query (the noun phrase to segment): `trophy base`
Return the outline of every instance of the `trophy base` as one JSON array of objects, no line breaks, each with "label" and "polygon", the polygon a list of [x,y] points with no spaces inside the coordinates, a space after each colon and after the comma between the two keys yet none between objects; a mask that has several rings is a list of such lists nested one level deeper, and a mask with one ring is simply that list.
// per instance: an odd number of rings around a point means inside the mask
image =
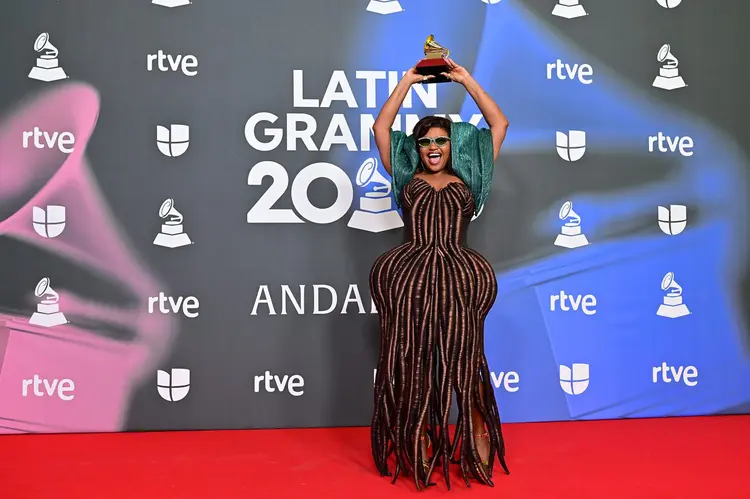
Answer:
[{"label": "trophy base", "polygon": [[426,84],[451,82],[451,81],[440,73],[447,73],[451,70],[445,61],[441,56],[441,58],[427,59],[421,60],[416,66],[417,73],[426,76],[431,75],[435,77],[423,82]]},{"label": "trophy base", "polygon": [[552,11],[552,15],[563,18],[570,19],[586,16],[587,14],[583,6],[579,4],[580,5],[572,5],[568,6],[557,4]]},{"label": "trophy base", "polygon": [[684,80],[681,76],[673,77],[669,77],[657,76],[654,81],[653,84],[654,87],[666,90],[672,90],[682,88],[687,86]]},{"label": "trophy base", "polygon": [[64,70],[60,67],[51,68],[47,68],[33,67],[28,76],[28,77],[35,80],[46,82],[51,82],[66,79],[67,75]]},{"label": "trophy base", "polygon": [[171,248],[175,248],[184,246],[192,244],[192,242],[187,234],[185,233],[169,235],[161,233],[159,233],[156,237],[153,243],[154,245],[164,247]]},{"label": "trophy base", "polygon": [[59,312],[50,314],[46,314],[35,312],[29,320],[29,324],[45,327],[51,327],[64,324],[67,324],[67,320],[62,312]]},{"label": "trophy base", "polygon": [[677,318],[685,316],[690,314],[690,312],[687,307],[687,306],[683,304],[675,306],[671,306],[662,304],[657,311],[657,315],[668,318]]},{"label": "trophy base", "polygon": [[573,236],[567,235],[559,234],[556,239],[554,243],[557,246],[572,249],[588,245],[589,243],[585,235],[581,234]]},{"label": "trophy base", "polygon": [[393,210],[379,213],[367,212],[358,210],[354,211],[347,225],[348,227],[374,233],[382,232],[398,228],[403,227],[403,221],[397,211]]}]

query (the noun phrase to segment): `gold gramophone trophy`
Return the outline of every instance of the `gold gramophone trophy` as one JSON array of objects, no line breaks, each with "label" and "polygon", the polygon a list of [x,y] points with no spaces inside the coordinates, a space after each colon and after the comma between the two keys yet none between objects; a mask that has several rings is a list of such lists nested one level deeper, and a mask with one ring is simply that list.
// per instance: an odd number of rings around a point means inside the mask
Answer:
[{"label": "gold gramophone trophy", "polygon": [[435,42],[433,34],[430,34],[425,42],[424,47],[425,59],[421,60],[416,66],[417,73],[425,76],[434,75],[434,77],[427,80],[423,83],[439,83],[447,82],[451,81],[440,73],[449,73],[450,69],[445,60],[450,54],[450,50]]}]

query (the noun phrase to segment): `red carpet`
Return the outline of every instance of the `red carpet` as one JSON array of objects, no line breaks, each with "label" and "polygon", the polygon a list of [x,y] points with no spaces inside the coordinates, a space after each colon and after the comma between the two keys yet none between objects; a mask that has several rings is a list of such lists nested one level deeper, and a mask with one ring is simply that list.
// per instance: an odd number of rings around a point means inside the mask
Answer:
[{"label": "red carpet", "polygon": [[[412,480],[401,478],[394,486],[375,472],[370,457],[368,428],[353,428],[343,429],[216,431],[115,434],[0,436],[0,496],[4,499],[106,498],[171,499],[382,498],[418,497]],[[494,489],[474,482],[469,490],[454,472],[453,491],[446,491],[438,474],[438,485],[422,492],[421,497],[450,497],[520,499],[708,498],[713,499],[750,498],[750,483],[747,478],[750,461],[750,417],[720,417],[556,423],[514,424],[504,426],[508,448],[509,477],[496,469]]]}]

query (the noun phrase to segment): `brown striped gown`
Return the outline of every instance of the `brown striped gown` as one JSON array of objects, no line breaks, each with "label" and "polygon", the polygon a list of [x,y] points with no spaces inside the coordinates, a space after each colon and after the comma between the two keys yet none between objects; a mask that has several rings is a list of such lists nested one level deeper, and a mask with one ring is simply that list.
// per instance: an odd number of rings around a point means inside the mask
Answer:
[{"label": "brown striped gown", "polygon": [[[465,483],[471,477],[492,486],[491,471],[495,455],[507,473],[504,457],[505,449],[500,426],[500,420],[484,350],[484,320],[497,296],[497,282],[492,267],[484,257],[466,246],[466,233],[474,211],[474,201],[471,190],[459,181],[438,189],[416,175],[403,189],[401,202],[407,241],[381,255],[375,262],[370,272],[370,289],[380,317],[381,339],[375,386],[374,412],[371,426],[372,450],[375,463],[381,475],[393,476],[394,483],[401,472],[413,475],[417,488],[430,483],[430,476],[436,467],[441,467],[447,485],[450,489],[449,462],[458,463]],[[472,428],[471,406],[479,407],[490,437],[489,470],[483,467],[472,435],[483,432],[484,428]],[[448,422],[454,391],[459,413],[453,436],[449,430]],[[426,430],[431,445],[427,455],[422,455],[420,436]],[[390,472],[389,459],[394,466]]]}]

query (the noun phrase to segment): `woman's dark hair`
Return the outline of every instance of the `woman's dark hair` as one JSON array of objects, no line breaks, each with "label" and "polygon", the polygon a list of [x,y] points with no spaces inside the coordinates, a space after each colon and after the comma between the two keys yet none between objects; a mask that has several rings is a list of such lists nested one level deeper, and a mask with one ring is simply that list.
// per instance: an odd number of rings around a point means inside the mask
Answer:
[{"label": "woman's dark hair", "polygon": [[[415,140],[425,136],[426,133],[432,128],[441,128],[446,130],[448,137],[450,137],[451,125],[451,121],[446,118],[435,116],[426,116],[417,122],[413,130],[413,136]],[[446,166],[447,166],[448,170],[452,172],[452,153]],[[420,162],[419,169],[424,169],[424,166]],[[419,146],[416,146],[418,150],[419,153]]]},{"label": "woman's dark hair", "polygon": [[425,136],[429,129],[434,128],[440,128],[445,129],[450,137],[451,121],[446,118],[435,116],[427,116],[417,122],[413,130],[413,135],[415,139]]}]

